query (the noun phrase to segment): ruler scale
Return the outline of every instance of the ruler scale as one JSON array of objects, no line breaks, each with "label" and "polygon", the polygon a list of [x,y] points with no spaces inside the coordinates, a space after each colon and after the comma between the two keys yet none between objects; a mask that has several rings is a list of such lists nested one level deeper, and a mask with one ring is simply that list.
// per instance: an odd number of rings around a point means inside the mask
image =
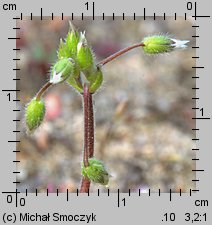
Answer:
[{"label": "ruler scale", "polygon": [[[102,224],[109,224],[107,222],[127,224],[131,222],[156,224],[169,224],[173,222],[180,224],[211,224],[210,205],[211,198],[210,187],[210,178],[211,164],[209,160],[211,156],[210,148],[211,146],[210,139],[211,117],[212,107],[210,99],[211,91],[209,87],[210,81],[211,66],[209,62],[210,42],[212,35],[211,28],[211,16],[205,2],[197,1],[180,1],[176,4],[176,11],[170,10],[174,8],[169,1],[163,1],[158,5],[152,1],[142,3],[138,1],[125,3],[120,2],[115,8],[114,1],[106,7],[108,3],[99,1],[71,3],[67,1],[63,6],[60,2],[47,5],[37,0],[35,9],[28,2],[25,6],[24,1],[11,3],[1,2],[1,21],[3,34],[1,38],[3,67],[1,90],[2,115],[1,122],[2,163],[1,172],[2,183],[1,196],[1,217],[2,223],[12,223],[21,224],[25,222],[46,224],[78,222]],[[24,108],[21,104],[21,88],[18,82],[22,82],[22,70],[18,66],[22,61],[22,48],[16,46],[15,42],[21,41],[21,37],[17,35],[24,28],[16,26],[24,21],[27,15],[28,21],[39,20],[43,23],[47,19],[55,21],[56,17],[65,22],[67,15],[73,22],[81,20],[83,24],[89,16],[91,22],[99,20],[106,21],[108,16],[115,22],[119,20],[129,20],[136,21],[142,17],[143,21],[148,24],[150,20],[154,22],[160,19],[160,21],[172,20],[176,22],[180,16],[187,22],[191,17],[196,24],[191,27],[196,33],[189,38],[192,43],[189,47],[197,54],[192,56],[192,60],[197,62],[191,68],[194,72],[191,78],[197,84],[191,88],[195,95],[190,97],[194,104],[190,109],[195,113],[189,118],[197,124],[190,130],[195,134],[191,139],[194,144],[189,151],[196,154],[189,160],[196,165],[191,171],[194,175],[191,181],[195,186],[185,191],[180,188],[178,192],[171,188],[165,193],[159,188],[155,192],[155,188],[147,187],[144,192],[141,188],[136,190],[130,189],[123,194],[118,186],[116,192],[112,193],[110,188],[106,188],[103,193],[99,187],[96,192],[80,193],[78,188],[71,192],[67,187],[62,194],[57,187],[54,194],[47,187],[41,194],[38,186],[32,191],[26,187],[23,192],[18,189],[21,182],[15,178],[22,173],[18,169],[22,161],[17,156],[22,153],[22,149],[15,148],[20,142],[21,127],[22,119],[20,115]]]}]

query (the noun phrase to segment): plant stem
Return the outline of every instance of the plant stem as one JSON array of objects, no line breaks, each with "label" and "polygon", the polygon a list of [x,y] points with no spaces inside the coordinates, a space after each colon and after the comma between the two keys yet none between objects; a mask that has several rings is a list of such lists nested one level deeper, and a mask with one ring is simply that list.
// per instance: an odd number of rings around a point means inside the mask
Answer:
[{"label": "plant stem", "polygon": [[[92,93],[90,93],[87,84],[85,84],[84,87],[83,95],[84,113],[84,143],[83,162],[85,167],[89,166],[89,158],[93,157],[94,153],[94,125],[93,110]],[[90,181],[88,178],[84,177],[83,176],[81,183],[80,193],[88,193],[89,191],[90,185]]]},{"label": "plant stem", "polygon": [[[94,121],[93,110],[92,93],[89,92],[88,84],[84,84],[83,94],[84,114],[84,144],[83,159],[83,163],[85,167],[89,166],[89,158],[92,158],[94,155]],[[113,60],[119,56],[135,48],[140,47],[145,45],[142,43],[138,43],[121,50],[105,59],[101,61],[97,64],[97,67],[100,67],[104,65]],[[80,193],[88,193],[89,191],[90,185],[90,181],[87,177],[82,177],[81,185],[80,189]]]},{"label": "plant stem", "polygon": [[47,82],[39,91],[36,96],[36,100],[39,101],[44,93],[52,84],[53,83]]},{"label": "plant stem", "polygon": [[145,46],[143,43],[138,43],[136,44],[135,44],[131,46],[125,48],[115,53],[103,60],[98,63],[97,66],[101,67],[102,66],[113,60],[123,54],[135,48]]}]

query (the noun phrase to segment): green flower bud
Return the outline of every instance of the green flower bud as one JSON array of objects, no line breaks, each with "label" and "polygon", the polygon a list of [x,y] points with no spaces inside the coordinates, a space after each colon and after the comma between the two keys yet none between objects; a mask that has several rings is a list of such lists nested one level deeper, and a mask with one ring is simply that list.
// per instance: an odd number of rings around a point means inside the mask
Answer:
[{"label": "green flower bud", "polygon": [[85,33],[81,33],[80,38],[80,40],[77,46],[77,61],[80,68],[85,75],[89,74],[93,71],[94,67],[94,57],[91,48],[88,46],[87,41],[85,37]]},{"label": "green flower bud", "polygon": [[56,62],[52,69],[50,77],[50,83],[55,84],[65,81],[69,76],[73,76],[74,72],[75,63],[74,63],[73,59],[69,58],[63,58]]},{"label": "green flower bud", "polygon": [[64,42],[61,38],[60,41],[59,48],[57,53],[58,59],[68,58],[71,57],[69,51],[68,47],[67,46],[65,42],[64,44]]},{"label": "green flower bud", "polygon": [[92,93],[95,93],[96,91],[101,85],[103,81],[103,76],[102,72],[100,68],[96,68],[98,69],[92,74],[91,75],[91,79],[89,87],[89,91]]},{"label": "green flower bud", "polygon": [[25,117],[26,119],[26,125],[28,130],[31,131],[32,131],[39,127],[43,120],[45,115],[45,104],[43,100],[38,100],[35,98],[33,98],[27,106],[26,111]]},{"label": "green flower bud", "polygon": [[70,27],[71,31],[69,31],[69,32],[66,39],[66,45],[69,51],[71,57],[76,58],[77,54],[77,47],[79,40],[79,33],[76,31],[74,27],[71,23],[70,21]]},{"label": "green flower bud", "polygon": [[71,23],[70,21],[70,31],[69,31],[65,41],[64,42],[61,38],[58,52],[58,59],[68,58],[72,58],[75,59],[77,54],[77,47],[79,40],[79,34]]},{"label": "green flower bud", "polygon": [[105,168],[104,164],[100,161],[94,158],[90,158],[89,161],[89,166],[85,167],[83,163],[82,166],[82,175],[87,178],[96,183],[98,183],[104,185],[108,185],[109,179],[109,175]]},{"label": "green flower bud", "polygon": [[157,54],[170,52],[177,48],[185,48],[187,43],[190,41],[182,41],[170,38],[169,36],[163,35],[152,35],[154,36],[145,37],[142,42],[144,46],[142,46],[145,53],[150,54]]}]

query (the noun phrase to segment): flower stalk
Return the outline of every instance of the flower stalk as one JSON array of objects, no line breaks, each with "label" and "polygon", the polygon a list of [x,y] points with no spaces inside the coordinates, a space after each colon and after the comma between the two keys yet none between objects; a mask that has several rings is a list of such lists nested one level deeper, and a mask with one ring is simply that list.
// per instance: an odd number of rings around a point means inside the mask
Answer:
[{"label": "flower stalk", "polygon": [[138,43],[136,44],[135,44],[131,46],[125,48],[113,54],[99,62],[99,63],[96,65],[100,67],[108,63],[118,57],[131,50],[135,48],[141,47],[145,45],[142,43]]},{"label": "flower stalk", "polygon": [[36,96],[36,100],[39,101],[40,100],[42,96],[52,84],[51,82],[47,82],[39,91]]}]

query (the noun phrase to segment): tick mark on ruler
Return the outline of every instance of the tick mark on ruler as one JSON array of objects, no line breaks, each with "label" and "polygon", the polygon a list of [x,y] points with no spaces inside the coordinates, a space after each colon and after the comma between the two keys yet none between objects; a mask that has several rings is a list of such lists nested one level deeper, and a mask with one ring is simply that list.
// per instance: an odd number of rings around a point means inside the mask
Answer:
[{"label": "tick mark on ruler", "polygon": [[15,184],[20,184],[20,182],[16,181],[12,182]]},{"label": "tick mark on ruler", "polygon": [[41,9],[41,14],[40,18],[42,21],[43,18],[43,14],[42,16],[43,12],[42,7]]},{"label": "tick mark on ruler", "polygon": [[198,117],[193,117],[195,118],[191,118],[196,120],[201,119],[205,119],[209,120],[211,118]]},{"label": "tick mark on ruler", "polygon": [[13,37],[15,38],[11,37],[13,38],[7,38],[10,40],[20,40],[22,38],[18,37]]},{"label": "tick mark on ruler", "polygon": [[22,20],[22,12],[20,17],[15,17],[12,19],[16,20],[20,20],[18,19]]},{"label": "tick mark on ruler", "polygon": [[4,91],[9,91],[7,92],[15,91],[16,92],[21,90],[13,89],[7,89],[5,90],[1,90]]},{"label": "tick mark on ruler", "polygon": [[93,16],[93,20],[95,20],[95,6],[93,1],[92,6]]},{"label": "tick mark on ruler", "polygon": [[67,201],[69,201],[69,197],[68,199],[69,196],[68,191],[68,188],[66,191]]},{"label": "tick mark on ruler", "polygon": [[194,66],[191,68],[198,69],[203,69],[205,67],[199,66]]}]

